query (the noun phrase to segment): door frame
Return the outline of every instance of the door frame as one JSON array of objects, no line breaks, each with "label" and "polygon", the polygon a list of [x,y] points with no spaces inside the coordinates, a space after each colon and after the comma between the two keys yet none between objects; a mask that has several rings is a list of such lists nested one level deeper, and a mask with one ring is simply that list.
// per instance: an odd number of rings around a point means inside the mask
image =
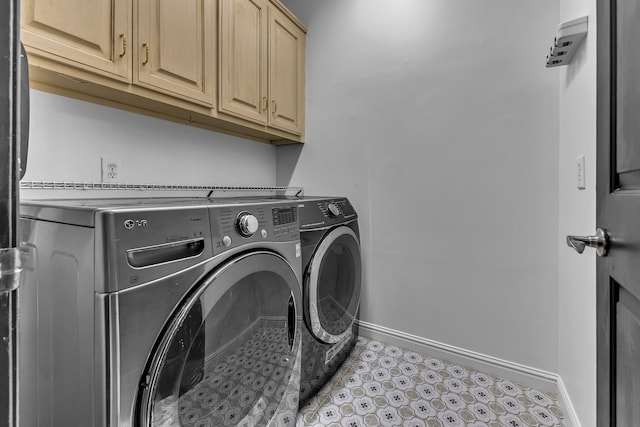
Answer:
[{"label": "door frame", "polygon": [[0,1],[0,262],[4,271],[0,278],[0,334],[7,339],[0,340],[0,426],[17,427],[17,395],[18,351],[17,347],[18,325],[18,286],[20,282],[20,253],[18,247],[18,218],[20,167],[19,163],[20,143],[20,88],[21,84],[20,37],[20,0]]},{"label": "door frame", "polygon": [[[614,71],[615,64],[610,60],[612,52],[612,44],[616,40],[611,38],[612,20],[614,16],[611,9],[612,0],[597,0],[597,81],[596,110],[597,124],[596,136],[597,146],[596,157],[597,161],[596,174],[596,211],[598,217],[603,198],[611,192],[614,179],[612,168],[611,147],[610,139],[615,129],[612,129],[612,109],[616,107],[611,101]],[[598,426],[608,426],[611,418],[612,399],[610,384],[612,374],[608,368],[604,370],[604,366],[610,366],[610,326],[611,306],[603,303],[610,300],[611,287],[604,284],[608,281],[607,269],[602,260],[599,256],[596,262],[596,302],[597,347],[596,356],[597,364],[596,387],[597,398],[596,419]]]}]

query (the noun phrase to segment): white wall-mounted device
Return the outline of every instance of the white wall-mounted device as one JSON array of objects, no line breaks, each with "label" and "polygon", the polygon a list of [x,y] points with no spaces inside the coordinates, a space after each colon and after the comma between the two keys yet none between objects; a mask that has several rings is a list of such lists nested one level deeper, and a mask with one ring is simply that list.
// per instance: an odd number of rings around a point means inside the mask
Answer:
[{"label": "white wall-mounted device", "polygon": [[588,17],[584,16],[579,18],[561,23],[558,27],[554,41],[549,53],[546,58],[546,67],[552,67],[568,65],[574,56],[577,49],[586,35],[588,30]]}]

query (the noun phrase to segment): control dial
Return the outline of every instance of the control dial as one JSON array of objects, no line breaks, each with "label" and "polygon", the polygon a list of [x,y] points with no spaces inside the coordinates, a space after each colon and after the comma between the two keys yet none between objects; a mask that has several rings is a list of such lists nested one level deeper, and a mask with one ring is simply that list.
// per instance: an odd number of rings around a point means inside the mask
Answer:
[{"label": "control dial", "polygon": [[339,216],[340,212],[339,208],[338,207],[335,203],[329,203],[327,206],[328,213],[330,217],[335,217]]},{"label": "control dial", "polygon": [[242,212],[238,215],[236,225],[241,235],[245,237],[250,237],[258,230],[259,224],[258,219],[252,214],[248,212]]}]

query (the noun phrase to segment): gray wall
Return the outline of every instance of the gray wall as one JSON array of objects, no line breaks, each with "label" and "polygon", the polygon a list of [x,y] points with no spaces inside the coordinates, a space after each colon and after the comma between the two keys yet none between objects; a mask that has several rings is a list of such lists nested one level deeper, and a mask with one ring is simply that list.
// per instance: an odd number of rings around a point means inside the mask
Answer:
[{"label": "gray wall", "polygon": [[[559,185],[560,197],[559,215],[560,237],[570,234],[579,235],[593,234],[596,228],[596,21],[596,0],[562,0],[561,5],[561,21],[588,15],[588,36],[571,64],[560,70],[560,165]],[[559,362],[558,371],[567,389],[581,423],[583,427],[596,427],[596,296],[595,251],[586,251],[580,256],[559,239]],[[579,155],[586,155],[586,190],[576,189],[576,160]]]},{"label": "gray wall", "polygon": [[[131,183],[201,185],[275,185],[276,150],[273,146],[132,113],[34,90],[31,90],[30,144],[27,171],[24,180],[47,180],[101,182],[101,157],[115,158],[122,162],[121,181]],[[22,192],[22,198],[45,197],[70,197],[67,191],[42,193],[30,190]]]},{"label": "gray wall", "polygon": [[365,266],[362,319],[375,324],[537,368],[556,372],[558,357],[558,128],[559,102],[558,71],[544,68],[544,60],[558,24],[559,6],[555,1],[467,0],[411,0],[391,1],[373,0],[326,1],[288,0],[285,4],[308,25],[307,52],[307,145],[278,147],[278,184],[304,185],[306,194],[338,194],[348,196],[360,213]]}]

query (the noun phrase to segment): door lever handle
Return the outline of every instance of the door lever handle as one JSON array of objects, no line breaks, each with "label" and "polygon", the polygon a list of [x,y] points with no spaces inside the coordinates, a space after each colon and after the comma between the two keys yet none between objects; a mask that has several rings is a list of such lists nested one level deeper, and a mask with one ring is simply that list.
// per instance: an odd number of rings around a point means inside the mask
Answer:
[{"label": "door lever handle", "polygon": [[600,228],[598,228],[595,235],[591,236],[573,236],[569,235],[566,237],[567,245],[575,250],[580,254],[584,251],[585,247],[590,247],[595,248],[598,256],[606,256],[609,248],[609,237],[606,231]]}]

